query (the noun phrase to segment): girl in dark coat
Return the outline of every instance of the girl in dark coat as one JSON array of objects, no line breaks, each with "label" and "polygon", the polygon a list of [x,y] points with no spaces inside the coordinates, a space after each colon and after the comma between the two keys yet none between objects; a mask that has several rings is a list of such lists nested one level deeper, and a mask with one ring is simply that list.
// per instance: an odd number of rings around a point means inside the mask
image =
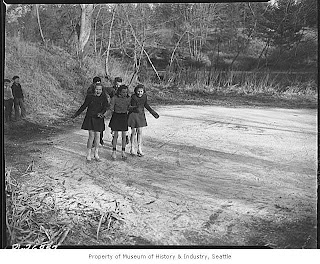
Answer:
[{"label": "girl in dark coat", "polygon": [[137,108],[129,113],[128,122],[128,126],[131,127],[131,145],[130,154],[134,156],[134,152],[133,145],[135,136],[137,135],[137,143],[138,147],[137,154],[140,157],[144,155],[142,151],[142,128],[148,125],[147,124],[144,109],[145,107],[155,118],[159,118],[159,116],[149,105],[147,101],[147,96],[145,93],[144,85],[140,84],[134,88],[134,93],[131,97],[131,106],[135,107]]},{"label": "girl in dark coat", "polygon": [[91,161],[91,148],[94,141],[94,156],[95,160],[100,161],[98,153],[99,141],[100,137],[100,133],[105,130],[104,117],[104,113],[107,111],[108,103],[107,97],[105,95],[102,91],[102,83],[95,83],[95,94],[90,94],[86,96],[85,101],[75,114],[71,117],[74,118],[81,114],[88,107],[81,129],[88,130],[89,132],[89,137],[87,143],[87,155],[86,157],[87,161]]}]

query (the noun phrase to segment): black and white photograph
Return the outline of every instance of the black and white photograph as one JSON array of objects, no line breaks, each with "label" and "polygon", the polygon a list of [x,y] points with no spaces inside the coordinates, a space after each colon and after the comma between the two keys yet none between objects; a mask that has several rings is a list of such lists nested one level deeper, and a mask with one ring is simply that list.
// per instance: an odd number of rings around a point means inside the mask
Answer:
[{"label": "black and white photograph", "polygon": [[[3,69],[3,170],[2,184],[4,212],[1,248],[136,247],[190,247],[278,249],[317,249],[318,129],[318,4],[316,0],[276,0],[265,2],[125,3],[95,2],[66,4],[2,3]],[[138,263],[146,263],[142,255],[134,255]],[[187,254],[187,260],[197,258]]]}]

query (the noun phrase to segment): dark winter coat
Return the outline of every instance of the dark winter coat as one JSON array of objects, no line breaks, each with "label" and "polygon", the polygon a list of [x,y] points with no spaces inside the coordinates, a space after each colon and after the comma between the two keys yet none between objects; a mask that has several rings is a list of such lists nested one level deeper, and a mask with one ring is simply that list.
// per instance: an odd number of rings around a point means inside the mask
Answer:
[{"label": "dark winter coat", "polygon": [[147,126],[147,122],[146,120],[144,108],[145,108],[156,118],[160,117],[159,116],[149,105],[147,100],[147,96],[148,95],[144,94],[140,97],[139,97],[135,94],[134,93],[131,97],[131,106],[136,106],[136,109],[130,112],[129,113],[128,122],[128,126],[134,128],[143,127]]},{"label": "dark winter coat", "polygon": [[21,98],[23,99],[24,97],[22,89],[20,84],[18,83],[13,83],[11,87],[13,96],[15,98]]},{"label": "dark winter coat", "polygon": [[87,130],[100,131],[100,132],[105,130],[104,118],[98,117],[98,113],[99,114],[103,115],[107,110],[108,106],[108,101],[106,96],[102,93],[100,96],[96,96],[90,94],[86,96],[85,101],[82,105],[74,115],[73,117],[75,117],[79,115],[87,108],[86,116],[85,117],[81,128],[85,130]]}]

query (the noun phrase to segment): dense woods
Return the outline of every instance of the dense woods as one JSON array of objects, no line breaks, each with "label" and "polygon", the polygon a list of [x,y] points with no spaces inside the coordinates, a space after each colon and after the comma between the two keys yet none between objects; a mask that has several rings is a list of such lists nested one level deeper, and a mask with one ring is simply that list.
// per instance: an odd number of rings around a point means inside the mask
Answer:
[{"label": "dense woods", "polygon": [[[213,81],[221,81],[221,74],[217,75],[217,71],[249,71],[264,70],[293,72],[300,71],[312,71],[317,64],[317,0],[280,0],[273,4],[262,2],[206,3],[159,3],[149,4],[145,3],[107,4],[41,4],[34,5],[18,4],[8,6],[6,20],[6,36],[18,38],[25,41],[38,43],[47,47],[57,46],[72,54],[79,61],[79,67],[85,67],[88,58],[99,64],[104,71],[99,73],[111,77],[115,59],[121,62],[127,72],[131,73],[130,81],[136,79],[143,81],[150,78],[155,81],[178,82],[186,81],[185,76],[204,79],[207,84]],[[195,75],[196,70],[205,73]]]}]

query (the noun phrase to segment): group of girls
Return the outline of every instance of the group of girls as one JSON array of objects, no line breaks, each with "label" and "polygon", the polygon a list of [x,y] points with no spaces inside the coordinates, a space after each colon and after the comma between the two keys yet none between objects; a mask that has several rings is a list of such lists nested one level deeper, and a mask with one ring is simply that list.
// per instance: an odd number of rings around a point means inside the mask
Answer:
[{"label": "group of girls", "polygon": [[[146,108],[155,118],[159,118],[159,115],[148,104],[144,86],[142,84],[138,84],[134,89],[134,94],[130,97],[128,93],[128,86],[122,84],[117,89],[109,104],[108,97],[103,91],[101,83],[94,83],[94,93],[87,95],[84,102],[72,117],[73,119],[79,115],[87,108],[87,111],[83,122],[81,128],[89,131],[89,135],[87,143],[87,148],[86,159],[88,162],[92,160],[92,149],[93,151],[93,156],[96,161],[101,161],[99,154],[99,147],[100,135],[105,129],[104,118],[109,107],[112,114],[109,125],[113,134],[112,143],[112,159],[116,161],[117,153],[117,144],[119,133],[121,131],[122,143],[122,147],[121,156],[123,160],[127,159],[125,148],[127,143],[126,136],[127,138],[128,127],[131,127],[130,146],[130,154],[141,157],[145,154],[142,151],[142,128],[148,125],[147,124],[144,109]],[[135,150],[134,146],[135,140],[137,143],[137,149]]]}]

